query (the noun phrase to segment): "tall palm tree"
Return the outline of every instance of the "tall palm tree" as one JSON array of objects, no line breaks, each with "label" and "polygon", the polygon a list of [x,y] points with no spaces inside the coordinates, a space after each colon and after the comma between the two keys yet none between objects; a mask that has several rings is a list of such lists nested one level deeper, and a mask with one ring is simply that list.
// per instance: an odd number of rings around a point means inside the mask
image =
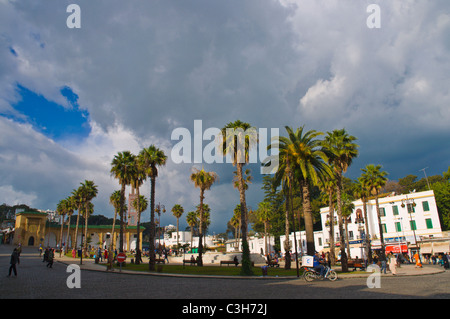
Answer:
[{"label": "tall palm tree", "polygon": [[240,197],[241,213],[242,253],[242,262],[241,275],[254,275],[251,267],[250,252],[247,237],[247,222],[246,218],[247,214],[247,210],[245,192],[246,191],[244,178],[243,167],[249,160],[250,149],[254,147],[258,140],[257,130],[248,123],[237,120],[238,121],[228,123],[222,130],[221,150],[224,155],[230,155],[234,166],[236,166]]},{"label": "tall palm tree", "polygon": [[341,250],[341,259],[342,269],[344,272],[348,272],[347,257],[345,250],[345,233],[343,227],[342,204],[342,181],[343,175],[351,164],[354,158],[358,157],[358,145],[353,142],[357,139],[353,136],[348,135],[345,129],[336,130],[328,132],[322,144],[326,148],[329,159],[328,162],[332,166],[336,180],[337,185],[336,189],[337,201],[337,209],[339,224],[339,228],[341,244],[340,248]]},{"label": "tall palm tree", "polygon": [[141,257],[140,248],[140,219],[141,213],[145,211],[148,207],[148,201],[146,197],[142,195],[139,195],[139,197],[136,197],[132,204],[137,213],[137,234],[136,253],[135,264],[140,264]]},{"label": "tall palm tree", "polygon": [[121,203],[121,194],[120,190],[116,190],[110,195],[110,199],[109,201],[112,206],[113,204],[114,210],[114,216],[112,228],[111,233],[111,237],[110,248],[112,252],[114,250],[115,232],[115,222],[116,224],[117,215],[120,211]]},{"label": "tall palm tree", "polygon": [[240,227],[239,228],[240,222],[240,217],[233,215],[233,216],[230,221],[230,224],[234,227],[235,231],[235,247],[237,247],[238,239],[238,231]]},{"label": "tall palm tree", "polygon": [[[140,188],[146,179],[147,176],[145,172],[145,164],[144,159],[142,154],[138,154],[140,155],[135,156],[135,167],[134,172],[131,183],[132,187],[136,192],[136,199],[141,198],[140,192]],[[138,208],[141,208],[141,203],[136,203],[138,204],[137,208],[133,204],[133,208],[135,208],[137,216],[137,236],[136,257],[135,259],[137,264],[139,264],[141,259],[140,238],[140,218],[143,211],[139,211]],[[148,200],[144,210],[145,211],[148,206]],[[144,197],[146,201],[147,199]]]},{"label": "tall palm tree", "polygon": [[321,141],[316,138],[324,133],[311,130],[304,133],[304,127],[300,127],[294,132],[290,127],[286,126],[286,130],[288,133],[288,138],[284,137],[279,137],[280,143],[280,154],[284,153],[287,157],[292,159],[289,162],[292,167],[296,177],[298,180],[302,191],[303,209],[306,235],[307,251],[307,255],[314,255],[315,251],[312,210],[311,201],[310,188],[324,181],[325,178],[331,174],[331,170],[326,163],[328,159],[326,152],[321,145]]},{"label": "tall palm tree", "polygon": [[73,196],[70,196],[66,198],[66,211],[68,216],[67,227],[68,227],[67,232],[66,238],[65,253],[69,252],[68,251],[69,240],[70,236],[71,218],[76,208],[76,204],[74,199]]},{"label": "tall palm tree", "polygon": [[64,219],[67,213],[67,199],[62,199],[57,205],[56,212],[61,218],[61,224],[60,239],[59,243],[60,249],[60,256],[61,258],[62,250],[62,241],[63,235]]},{"label": "tall palm tree", "polygon": [[350,246],[348,232],[348,225],[349,219],[355,207],[351,199],[346,192],[342,196],[342,215],[344,220],[346,239],[347,255],[349,259],[351,259]]},{"label": "tall palm tree", "polygon": [[202,266],[202,255],[203,245],[202,241],[203,235],[203,221],[204,203],[203,205],[204,198],[204,194],[205,190],[209,190],[217,179],[218,179],[218,175],[214,172],[206,172],[203,168],[200,170],[194,169],[194,171],[191,175],[190,178],[196,187],[200,189],[200,213],[199,224],[200,222],[199,229],[199,257],[198,266]]},{"label": "tall palm tree", "polygon": [[135,173],[135,160],[134,156],[131,152],[127,151],[123,151],[115,155],[111,163],[111,168],[110,172],[113,177],[119,180],[119,184],[121,185],[120,196],[120,203],[119,210],[120,224],[119,247],[119,251],[123,253],[124,240],[123,236],[124,232],[124,217],[125,191],[126,185],[130,185],[133,180],[133,177]]},{"label": "tall palm tree", "polygon": [[78,232],[80,215],[82,214],[82,208],[84,207],[85,197],[86,194],[84,192],[82,186],[81,186],[75,190],[72,191],[72,196],[74,203],[74,204],[77,209],[77,218],[75,230],[75,235],[74,248],[77,249],[78,239]]},{"label": "tall palm tree", "polygon": [[178,204],[175,204],[172,209],[172,212],[175,217],[176,217],[177,221],[177,250],[179,247],[179,219],[182,215],[184,212],[184,210],[182,206]]},{"label": "tall palm tree", "polygon": [[150,254],[149,263],[149,270],[154,272],[155,268],[155,195],[156,179],[158,176],[158,167],[161,167],[165,165],[167,160],[167,157],[162,150],[153,145],[148,146],[150,147],[142,149],[139,155],[141,159],[144,171],[147,177],[149,177],[151,182],[150,207],[150,237],[149,250]]},{"label": "tall palm tree", "polygon": [[193,235],[195,226],[198,225],[198,220],[196,212],[192,211],[190,212],[188,212],[186,217],[186,221],[190,228],[191,234],[191,249],[193,248],[192,245]]},{"label": "tall palm tree", "polygon": [[93,181],[87,180],[85,180],[81,187],[83,188],[83,193],[85,194],[84,199],[85,199],[84,203],[85,213],[84,215],[85,219],[85,236],[84,236],[86,240],[85,243],[85,251],[87,251],[88,245],[87,239],[88,227],[88,220],[90,215],[90,211],[91,205],[90,207],[91,200],[97,196],[98,192],[97,185],[95,185]]},{"label": "tall palm tree", "polygon": [[239,241],[241,237],[241,221],[242,223],[241,214],[241,205],[239,204],[237,204],[233,211],[234,215],[233,216],[237,221],[238,228],[236,229],[236,233],[235,240],[236,238],[235,245],[236,249],[240,248],[239,247]]},{"label": "tall palm tree", "polygon": [[387,180],[386,176],[388,173],[384,171],[381,171],[382,165],[376,165],[370,164],[365,167],[366,168],[360,169],[364,172],[361,176],[362,181],[366,186],[369,191],[375,196],[376,202],[376,207],[378,222],[380,236],[381,248],[381,256],[385,261],[385,248],[383,231],[381,221],[378,198],[379,194],[379,190],[386,184]]}]

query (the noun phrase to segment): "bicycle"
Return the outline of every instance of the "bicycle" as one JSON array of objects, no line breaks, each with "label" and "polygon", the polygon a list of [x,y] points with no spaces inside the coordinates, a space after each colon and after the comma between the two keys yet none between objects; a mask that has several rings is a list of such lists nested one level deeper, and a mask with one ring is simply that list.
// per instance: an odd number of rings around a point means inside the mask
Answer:
[{"label": "bicycle", "polygon": [[326,270],[325,276],[321,276],[319,272],[315,271],[314,268],[304,267],[304,270],[303,277],[307,282],[311,282],[314,280],[322,280],[326,278],[327,279],[331,281],[336,281],[338,278],[337,273],[332,269],[326,266],[324,266]]}]

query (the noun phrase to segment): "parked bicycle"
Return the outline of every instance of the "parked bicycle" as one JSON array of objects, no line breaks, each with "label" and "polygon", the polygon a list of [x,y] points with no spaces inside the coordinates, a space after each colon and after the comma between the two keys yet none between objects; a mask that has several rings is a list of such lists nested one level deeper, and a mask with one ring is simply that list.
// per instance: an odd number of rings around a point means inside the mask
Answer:
[{"label": "parked bicycle", "polygon": [[326,270],[325,276],[321,276],[319,272],[315,271],[314,268],[308,267],[304,267],[304,270],[303,277],[306,281],[310,282],[316,280],[320,280],[327,279],[331,281],[334,281],[338,279],[337,273],[332,269],[326,266],[324,266]]}]

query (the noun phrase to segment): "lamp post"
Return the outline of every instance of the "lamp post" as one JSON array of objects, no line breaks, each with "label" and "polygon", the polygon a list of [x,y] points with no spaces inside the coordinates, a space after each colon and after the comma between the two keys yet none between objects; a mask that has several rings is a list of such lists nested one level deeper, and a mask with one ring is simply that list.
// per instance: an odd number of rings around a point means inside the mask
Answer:
[{"label": "lamp post", "polygon": [[368,259],[366,255],[367,255],[367,246],[366,235],[364,231],[364,223],[365,223],[364,219],[360,210],[358,209],[356,213],[355,224],[358,224],[358,229],[360,233],[360,237],[362,241],[361,246],[361,255],[363,256],[365,263],[366,263]]},{"label": "lamp post", "polygon": [[160,236],[161,228],[161,222],[160,224],[161,218],[161,212],[164,213],[166,212],[165,206],[162,204],[158,203],[155,208],[155,210],[158,215],[158,230],[159,246],[158,248],[161,253],[161,240]]},{"label": "lamp post", "polygon": [[417,251],[418,253],[419,251],[419,247],[415,231],[415,224],[411,223],[413,222],[412,217],[411,215],[414,210],[414,207],[416,206],[416,202],[415,204],[414,199],[409,199],[407,194],[405,199],[402,199],[402,202],[401,207],[404,208],[406,204],[407,212],[409,214],[411,227],[413,231],[415,244]]}]

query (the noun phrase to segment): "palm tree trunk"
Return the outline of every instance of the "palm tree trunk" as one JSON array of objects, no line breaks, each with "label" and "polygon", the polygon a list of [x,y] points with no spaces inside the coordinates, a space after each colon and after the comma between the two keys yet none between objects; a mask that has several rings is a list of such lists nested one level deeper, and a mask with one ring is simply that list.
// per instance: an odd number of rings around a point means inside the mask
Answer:
[{"label": "palm tree trunk", "polygon": [[334,206],[332,198],[333,193],[330,191],[329,195],[330,219],[329,221],[330,225],[330,254],[331,264],[335,266],[336,261],[335,246],[334,225]]},{"label": "palm tree trunk", "polygon": [[339,227],[340,240],[341,262],[342,271],[344,272],[348,272],[348,268],[347,257],[345,250],[345,234],[343,224],[342,208],[341,193],[341,183],[342,179],[341,174],[337,174],[337,185],[336,189],[337,193],[338,213]]},{"label": "palm tree trunk", "polygon": [[346,216],[344,220],[346,239],[347,256],[348,259],[351,259],[350,246],[349,240],[348,223],[348,217]]},{"label": "palm tree trunk", "polygon": [[135,264],[140,264],[141,257],[140,244],[140,219],[141,215],[140,208],[140,192],[139,187],[140,186],[136,185],[136,193],[138,201],[138,209],[136,209],[137,213],[137,230],[136,249],[136,253]]},{"label": "palm tree trunk", "polygon": [[87,253],[88,247],[87,235],[88,233],[88,220],[89,202],[86,203],[85,214],[85,232],[84,236],[85,242],[84,249],[85,247],[85,253]]},{"label": "palm tree trunk", "polygon": [[151,211],[150,218],[150,232],[149,253],[149,268],[150,272],[155,270],[155,176],[151,176],[151,193],[150,197],[151,203],[150,213]]},{"label": "palm tree trunk", "polygon": [[381,250],[381,254],[382,260],[386,260],[385,251],[385,247],[383,231],[381,222],[381,218],[379,208],[378,194],[378,190],[376,190],[376,194],[375,196],[376,202],[376,206],[378,222],[379,229],[380,235]]},{"label": "palm tree trunk", "polygon": [[78,208],[77,223],[76,222],[75,237],[75,241],[74,248],[77,249],[77,239],[78,233],[79,221],[81,208],[81,204]]},{"label": "palm tree trunk", "polygon": [[62,250],[62,243],[63,233],[64,219],[65,215],[61,215],[62,220],[61,221],[61,225],[60,240],[60,256],[61,258]]},{"label": "palm tree trunk", "polygon": [[372,252],[371,245],[369,237],[369,227],[367,211],[367,199],[365,198],[364,197],[363,202],[364,217],[365,223],[365,228],[366,232],[365,237],[365,242],[367,257],[369,264],[373,263],[372,262]]},{"label": "palm tree trunk", "polygon": [[[289,229],[289,216],[290,198],[288,190],[287,192],[285,205],[286,203],[285,210],[285,239],[284,243],[285,255],[290,254],[290,250]],[[290,258],[285,258],[285,269],[287,270],[291,269],[291,258],[289,257]]]},{"label": "palm tree trunk", "polygon": [[200,193],[200,208],[199,235],[199,239],[198,254],[199,252],[198,259],[198,266],[203,266],[202,258],[203,250],[203,240],[202,242],[203,236],[203,207],[204,193],[204,189],[201,188]]},{"label": "palm tree trunk", "polygon": [[69,215],[68,218],[68,223],[67,221],[68,225],[67,234],[66,240],[65,251],[66,254],[68,251],[68,247],[70,235],[70,229],[71,219],[71,215]]},{"label": "palm tree trunk", "polygon": [[311,256],[315,255],[315,248],[313,228],[312,208],[311,206],[309,186],[307,181],[302,181],[303,204],[304,216],[306,234],[307,248],[307,254]]},{"label": "palm tree trunk", "polygon": [[241,275],[253,275],[253,272],[251,268],[250,252],[247,239],[247,223],[246,216],[247,211],[246,204],[244,183],[243,176],[243,170],[242,172],[243,164],[241,163],[237,163],[237,173],[239,180],[240,203],[241,207],[241,221],[242,243],[242,262]]},{"label": "palm tree trunk", "polygon": [[119,213],[120,221],[119,242],[119,252],[123,252],[124,240],[124,221],[123,223],[124,217],[124,211],[125,191],[125,183],[123,182],[121,186],[121,188],[120,195],[121,193],[120,200],[120,209]]}]

